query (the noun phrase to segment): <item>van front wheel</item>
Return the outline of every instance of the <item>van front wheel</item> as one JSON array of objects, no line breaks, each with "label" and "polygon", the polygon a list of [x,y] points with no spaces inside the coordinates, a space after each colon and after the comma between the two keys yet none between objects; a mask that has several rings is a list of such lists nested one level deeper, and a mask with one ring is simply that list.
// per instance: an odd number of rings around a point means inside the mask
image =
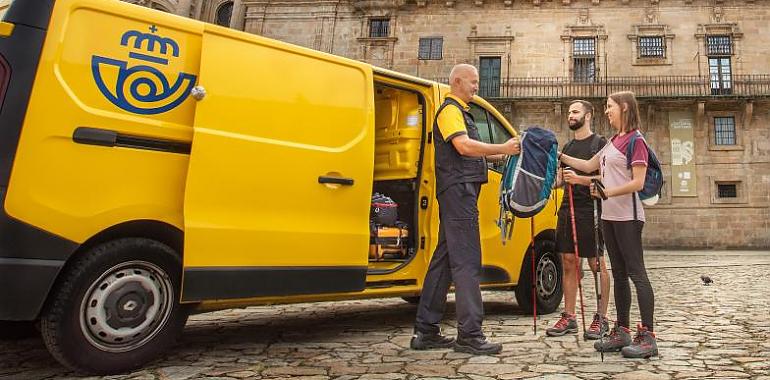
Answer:
[{"label": "van front wheel", "polygon": [[531,249],[525,256],[520,275],[519,282],[515,289],[516,299],[521,309],[532,314],[534,303],[532,285],[534,276],[536,283],[535,289],[538,314],[548,314],[556,311],[562,300],[562,266],[561,259],[555,251],[555,243],[549,240],[535,241],[536,260],[535,265],[535,277],[532,273]]},{"label": "van front wheel", "polygon": [[110,374],[124,372],[138,367],[155,358],[172,344],[183,329],[188,313],[179,303],[181,272],[181,259],[169,246],[153,240],[138,238],[125,238],[104,243],[95,247],[74,260],[57,284],[56,290],[41,320],[41,331],[48,349],[56,359],[69,368],[85,373]]}]

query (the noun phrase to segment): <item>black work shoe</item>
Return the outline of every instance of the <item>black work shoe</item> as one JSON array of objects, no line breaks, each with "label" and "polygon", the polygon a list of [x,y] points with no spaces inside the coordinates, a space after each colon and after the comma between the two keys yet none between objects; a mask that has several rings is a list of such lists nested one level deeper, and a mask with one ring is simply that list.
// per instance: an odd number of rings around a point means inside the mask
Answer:
[{"label": "black work shoe", "polygon": [[441,348],[449,348],[453,346],[455,342],[454,338],[447,337],[440,334],[426,334],[415,330],[410,342],[410,348],[414,350],[423,350]]},{"label": "black work shoe", "polygon": [[476,355],[493,355],[501,352],[502,348],[502,344],[490,342],[484,338],[459,338],[454,343],[454,351]]}]

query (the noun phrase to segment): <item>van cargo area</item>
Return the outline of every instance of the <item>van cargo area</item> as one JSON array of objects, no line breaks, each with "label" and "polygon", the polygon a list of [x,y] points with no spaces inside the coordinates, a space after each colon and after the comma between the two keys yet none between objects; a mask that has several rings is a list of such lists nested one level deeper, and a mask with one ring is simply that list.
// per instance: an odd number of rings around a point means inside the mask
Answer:
[{"label": "van cargo area", "polygon": [[[416,234],[418,223],[417,207],[419,176],[423,153],[421,148],[424,131],[423,98],[416,92],[379,83],[375,83],[375,146],[373,196],[369,261],[370,272],[394,271],[410,261],[417,251]],[[392,200],[396,207],[397,218],[383,223],[382,218],[377,219],[377,213],[381,211],[376,196]]]}]

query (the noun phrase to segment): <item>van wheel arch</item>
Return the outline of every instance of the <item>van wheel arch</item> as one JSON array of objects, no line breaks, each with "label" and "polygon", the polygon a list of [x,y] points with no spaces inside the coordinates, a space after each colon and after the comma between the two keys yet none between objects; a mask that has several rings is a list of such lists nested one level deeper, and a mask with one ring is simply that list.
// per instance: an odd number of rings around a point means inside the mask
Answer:
[{"label": "van wheel arch", "polygon": [[[562,268],[561,257],[555,250],[555,244],[553,231],[544,231],[535,239],[536,265],[536,270],[538,274],[537,301],[537,314],[548,314],[554,312],[560,306],[563,295]],[[521,309],[529,313],[533,312],[532,281],[532,265],[531,250],[529,248],[522,265],[518,284],[515,288],[516,299]]]},{"label": "van wheel arch", "polygon": [[184,236],[182,231],[178,228],[170,224],[164,222],[153,220],[135,220],[118,224],[104,230],[93,236],[83,243],[78,249],[75,254],[88,251],[94,247],[105,242],[122,238],[135,237],[139,237],[157,241],[166,245],[172,249],[183,259],[183,246]]}]

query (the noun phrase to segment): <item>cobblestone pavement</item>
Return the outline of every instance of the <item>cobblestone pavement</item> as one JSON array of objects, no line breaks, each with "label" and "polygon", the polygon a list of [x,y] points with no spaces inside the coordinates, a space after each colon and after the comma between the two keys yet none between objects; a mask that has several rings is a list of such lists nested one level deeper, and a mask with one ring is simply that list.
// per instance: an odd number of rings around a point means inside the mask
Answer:
[{"label": "cobblestone pavement", "polygon": [[[544,338],[545,329],[557,319],[558,312],[538,319],[538,335],[533,334],[532,317],[523,314],[516,305],[511,292],[485,292],[485,333],[493,339],[504,343],[503,353],[495,356],[472,356],[447,350],[413,351],[408,349],[415,307],[397,298],[248,308],[197,315],[190,318],[181,342],[163,358],[134,373],[101,379],[263,379],[286,378],[312,380],[467,378],[475,380],[531,378],[550,379],[606,379],[748,378],[770,380],[770,252],[692,251],[648,251],[647,261],[656,296],[656,324],[660,356],[653,359],[624,359],[618,354],[606,354],[604,363],[588,342],[574,335],[556,338]],[[18,341],[0,341],[0,379],[77,378],[61,366],[47,353],[41,340],[37,338]],[[594,309],[593,280],[589,274],[583,281],[586,298],[586,315]],[[449,313],[445,333],[455,333],[454,314]],[[715,282],[710,286],[702,285],[700,274],[708,274]],[[639,319],[634,295],[632,322]]]}]

